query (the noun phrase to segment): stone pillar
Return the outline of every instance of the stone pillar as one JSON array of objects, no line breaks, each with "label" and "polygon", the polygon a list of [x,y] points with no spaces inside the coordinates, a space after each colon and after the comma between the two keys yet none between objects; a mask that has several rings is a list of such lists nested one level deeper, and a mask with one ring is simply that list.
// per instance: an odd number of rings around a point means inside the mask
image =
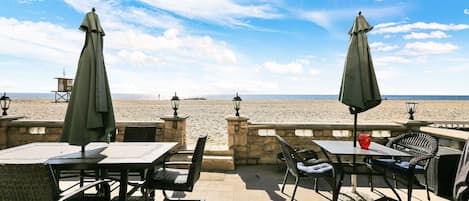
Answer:
[{"label": "stone pillar", "polygon": [[10,122],[16,120],[23,118],[24,117],[14,116],[0,116],[0,149],[4,149],[9,147],[8,142],[8,127]]},{"label": "stone pillar", "polygon": [[226,117],[227,122],[228,136],[228,145],[229,149],[233,150],[234,154],[234,159],[236,164],[245,164],[249,158],[248,153],[249,148],[248,145],[248,122],[249,118],[245,117]]},{"label": "stone pillar", "polygon": [[185,116],[180,116],[176,117],[172,116],[167,117],[163,117],[160,119],[164,120],[163,137],[163,139],[157,139],[158,141],[167,142],[179,142],[179,146],[186,146],[186,119],[190,117],[187,115]]}]

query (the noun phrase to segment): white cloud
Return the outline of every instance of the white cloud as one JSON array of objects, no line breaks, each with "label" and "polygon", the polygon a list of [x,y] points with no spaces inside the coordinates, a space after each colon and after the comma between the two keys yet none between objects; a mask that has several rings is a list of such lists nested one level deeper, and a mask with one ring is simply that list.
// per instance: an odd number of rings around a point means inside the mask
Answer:
[{"label": "white cloud", "polygon": [[464,14],[469,15],[469,9],[464,9],[463,13],[464,11]]},{"label": "white cloud", "polygon": [[446,34],[445,32],[439,31],[432,31],[434,32],[426,33],[412,32],[409,34],[403,36],[403,38],[407,40],[412,39],[424,39],[439,38],[437,39],[444,38],[450,38],[451,36]]},{"label": "white cloud", "polygon": [[[132,63],[139,65],[144,64],[148,65],[157,64],[170,60],[174,62],[188,61],[192,63],[208,63],[212,62],[221,63],[233,63],[237,62],[237,57],[234,51],[228,48],[224,42],[217,41],[208,36],[196,36],[180,34],[178,30],[174,29],[167,30],[161,35],[151,35],[135,29],[126,29],[122,30],[114,30],[106,32],[104,53],[106,57],[110,57],[110,62],[115,64]],[[72,66],[76,65],[84,40],[84,34],[77,29],[68,29],[58,25],[46,22],[41,22],[19,21],[15,19],[9,19],[0,17],[0,29],[9,31],[0,33],[0,43],[3,44],[0,48],[0,53],[20,57],[24,57]]]},{"label": "white cloud", "polygon": [[[152,62],[146,64],[156,64],[163,61],[161,58],[165,58],[168,62],[183,61],[186,63],[201,63],[214,61],[218,63],[234,63],[238,60],[235,52],[228,48],[224,42],[214,40],[208,36],[197,36],[184,34],[181,23],[175,18],[166,14],[150,11],[146,9],[131,7],[123,7],[119,1],[114,1],[96,2],[92,0],[67,0],[65,1],[77,10],[84,13],[89,11],[92,7],[96,7],[96,11],[102,20],[101,24],[105,30],[106,34],[106,47],[111,49],[108,53],[113,55],[111,61],[118,63],[131,63],[124,55],[134,59],[138,63],[143,60]],[[141,25],[150,28],[161,28],[166,30],[162,35],[147,32]],[[130,52],[133,52],[131,57]]]},{"label": "white cloud", "polygon": [[198,19],[222,25],[251,27],[248,21],[243,21],[244,18],[254,18],[269,19],[282,17],[273,7],[267,4],[253,5],[243,5],[231,0],[219,0],[215,1],[207,0],[201,0],[197,1],[187,0],[170,1],[164,0],[139,0],[156,8],[172,12],[190,19]]},{"label": "white cloud", "polygon": [[464,66],[464,65],[462,66],[452,66],[446,69],[450,72],[459,73],[465,72],[469,72],[469,68],[468,66]]},{"label": "white cloud", "polygon": [[382,23],[375,26],[374,25],[374,29],[378,29],[388,27],[394,26],[400,24],[396,22],[389,22],[387,23]]},{"label": "white cloud", "polygon": [[395,68],[379,68],[376,72],[377,76],[379,79],[380,80],[384,80],[395,79],[401,77],[399,71]]},{"label": "white cloud", "polygon": [[[347,9],[325,10],[318,10],[302,11],[298,12],[298,17],[305,20],[310,21],[326,29],[332,29],[336,22],[341,21],[350,21],[352,26],[352,22],[357,13],[358,10],[362,10],[362,8],[358,9],[357,7],[352,9]],[[394,16],[400,13],[402,13],[403,7],[393,6],[394,7],[372,8],[367,8],[363,14],[367,19],[370,18],[376,19],[383,18],[387,16]],[[382,24],[381,26],[390,26],[395,24]]]},{"label": "white cloud", "polygon": [[299,74],[303,73],[303,64],[298,62],[294,62],[286,64],[282,64],[271,61],[266,61],[268,62],[264,62],[262,65],[265,69],[271,72],[276,73],[283,74],[281,73],[295,74]]},{"label": "white cloud", "polygon": [[320,73],[320,71],[316,69],[310,69],[309,72],[309,74],[314,75],[316,75]]},{"label": "white cloud", "polygon": [[[312,59],[316,58],[315,56],[309,55],[291,62],[289,63],[280,63],[273,61],[268,61],[264,62],[261,66],[261,68],[271,72],[273,73],[284,74],[284,73],[289,74],[301,74],[304,72],[304,68],[309,65],[310,65]],[[310,69],[308,72],[313,75],[317,74],[320,72],[318,70],[314,69]]]},{"label": "white cloud", "polygon": [[0,32],[0,54],[13,56],[24,59],[33,59],[66,65],[75,64],[78,59],[79,54],[81,50],[84,37],[77,29],[72,30],[61,27],[61,26],[46,22],[42,22],[20,21],[16,19],[0,17],[0,30],[9,30]]},{"label": "white cloud", "polygon": [[226,91],[238,91],[242,93],[253,93],[262,91],[263,92],[273,92],[277,91],[279,87],[278,83],[274,81],[264,80],[260,81],[254,80],[246,80],[242,81],[221,81],[210,84],[214,87],[209,91],[206,92],[208,93],[215,94],[226,93]]},{"label": "white cloud", "polygon": [[413,43],[408,43],[405,45],[406,51],[402,52],[405,54],[414,55],[426,55],[439,54],[443,54],[450,53],[458,49],[459,49],[459,47],[450,43],[446,43],[428,42],[415,42]]},{"label": "white cloud", "polygon": [[389,66],[395,64],[406,63],[410,63],[411,61],[411,60],[404,57],[396,56],[386,56],[382,57],[375,57],[373,60],[375,66]]},{"label": "white cloud", "polygon": [[387,51],[391,51],[400,47],[397,45],[390,45],[380,42],[374,42],[369,45],[370,47],[371,48],[377,51],[383,51],[383,52]]},{"label": "white cloud", "polygon": [[434,22],[430,23],[420,22],[415,22],[417,23],[405,24],[397,24],[389,26],[388,27],[389,23],[385,23],[386,25],[387,26],[380,25],[380,24],[374,27],[379,27],[370,32],[371,33],[375,34],[394,33],[398,33],[409,32],[417,30],[430,30],[451,31],[455,31],[460,30],[469,29],[469,24],[443,24]]},{"label": "white cloud", "polygon": [[27,4],[32,3],[45,1],[43,0],[18,0],[17,2],[21,4]]},{"label": "white cloud", "polygon": [[143,52],[139,51],[134,51],[122,50],[118,52],[117,56],[121,58],[126,58],[126,63],[131,65],[144,66],[155,66],[155,65],[163,63],[163,60],[157,57],[149,55]]},{"label": "white cloud", "polygon": [[96,8],[96,12],[100,17],[101,23],[105,31],[111,29],[136,29],[135,25],[152,28],[171,29],[171,28],[180,29],[182,28],[181,21],[172,16],[161,12],[151,11],[147,9],[134,7],[124,7],[120,5],[120,1],[106,1],[84,0],[65,0],[65,2],[81,13],[85,13],[91,11],[91,8]]}]

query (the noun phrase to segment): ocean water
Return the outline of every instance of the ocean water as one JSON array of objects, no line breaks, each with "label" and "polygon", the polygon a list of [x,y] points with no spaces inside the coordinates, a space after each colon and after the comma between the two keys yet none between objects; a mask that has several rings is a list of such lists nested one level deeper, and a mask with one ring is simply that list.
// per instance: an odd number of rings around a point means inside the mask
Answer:
[{"label": "ocean water", "polygon": [[[244,100],[289,100],[338,100],[338,95],[283,95],[279,94],[269,95],[264,94],[260,95],[252,94],[248,94],[246,95],[240,94],[240,97]],[[382,100],[469,100],[469,95],[382,95]],[[158,100],[155,96],[139,94],[129,94],[115,93],[111,95],[113,99],[122,100]],[[54,93],[6,93],[11,99],[26,98],[39,98],[54,99]],[[233,95],[222,94],[218,95],[208,95],[196,96],[210,100],[232,100]],[[194,98],[192,97],[179,97],[182,98]]]}]

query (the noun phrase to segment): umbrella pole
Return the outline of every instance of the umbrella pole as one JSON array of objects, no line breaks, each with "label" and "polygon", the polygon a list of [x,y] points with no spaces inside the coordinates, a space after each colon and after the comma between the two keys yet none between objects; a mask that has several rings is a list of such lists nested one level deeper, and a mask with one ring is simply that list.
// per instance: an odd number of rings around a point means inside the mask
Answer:
[{"label": "umbrella pole", "polygon": [[354,113],[354,120],[353,135],[354,139],[353,142],[353,146],[356,147],[357,135],[357,117],[358,115],[356,111]]},{"label": "umbrella pole", "polygon": [[[358,114],[354,108],[354,119],[353,136],[354,137],[353,144],[354,148],[356,147],[357,135],[357,118]],[[355,174],[351,174],[352,192],[354,193],[358,192],[356,191],[357,183],[357,176]],[[356,155],[353,155],[353,172],[355,172],[356,164]]]},{"label": "umbrella pole", "polygon": [[[80,169],[80,180],[79,182],[81,188],[84,184],[84,170],[82,169]],[[84,158],[85,158],[85,145],[81,145],[81,157]]]}]

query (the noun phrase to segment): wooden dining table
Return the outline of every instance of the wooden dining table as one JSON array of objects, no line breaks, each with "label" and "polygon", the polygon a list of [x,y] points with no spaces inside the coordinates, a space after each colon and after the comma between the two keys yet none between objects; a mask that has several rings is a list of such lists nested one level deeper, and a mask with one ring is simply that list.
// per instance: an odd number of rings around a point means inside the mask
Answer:
[{"label": "wooden dining table", "polygon": [[112,170],[120,172],[119,200],[123,201],[127,201],[127,191],[128,173],[129,169],[144,169],[151,168],[164,158],[169,152],[178,145],[174,142],[128,142],[102,143],[96,142],[86,145],[85,152],[81,152],[81,147],[69,145],[68,143],[50,142],[44,143],[32,143],[2,150],[0,150],[0,164],[35,164],[39,163],[50,164],[54,169],[93,170],[97,169],[102,170]]}]

